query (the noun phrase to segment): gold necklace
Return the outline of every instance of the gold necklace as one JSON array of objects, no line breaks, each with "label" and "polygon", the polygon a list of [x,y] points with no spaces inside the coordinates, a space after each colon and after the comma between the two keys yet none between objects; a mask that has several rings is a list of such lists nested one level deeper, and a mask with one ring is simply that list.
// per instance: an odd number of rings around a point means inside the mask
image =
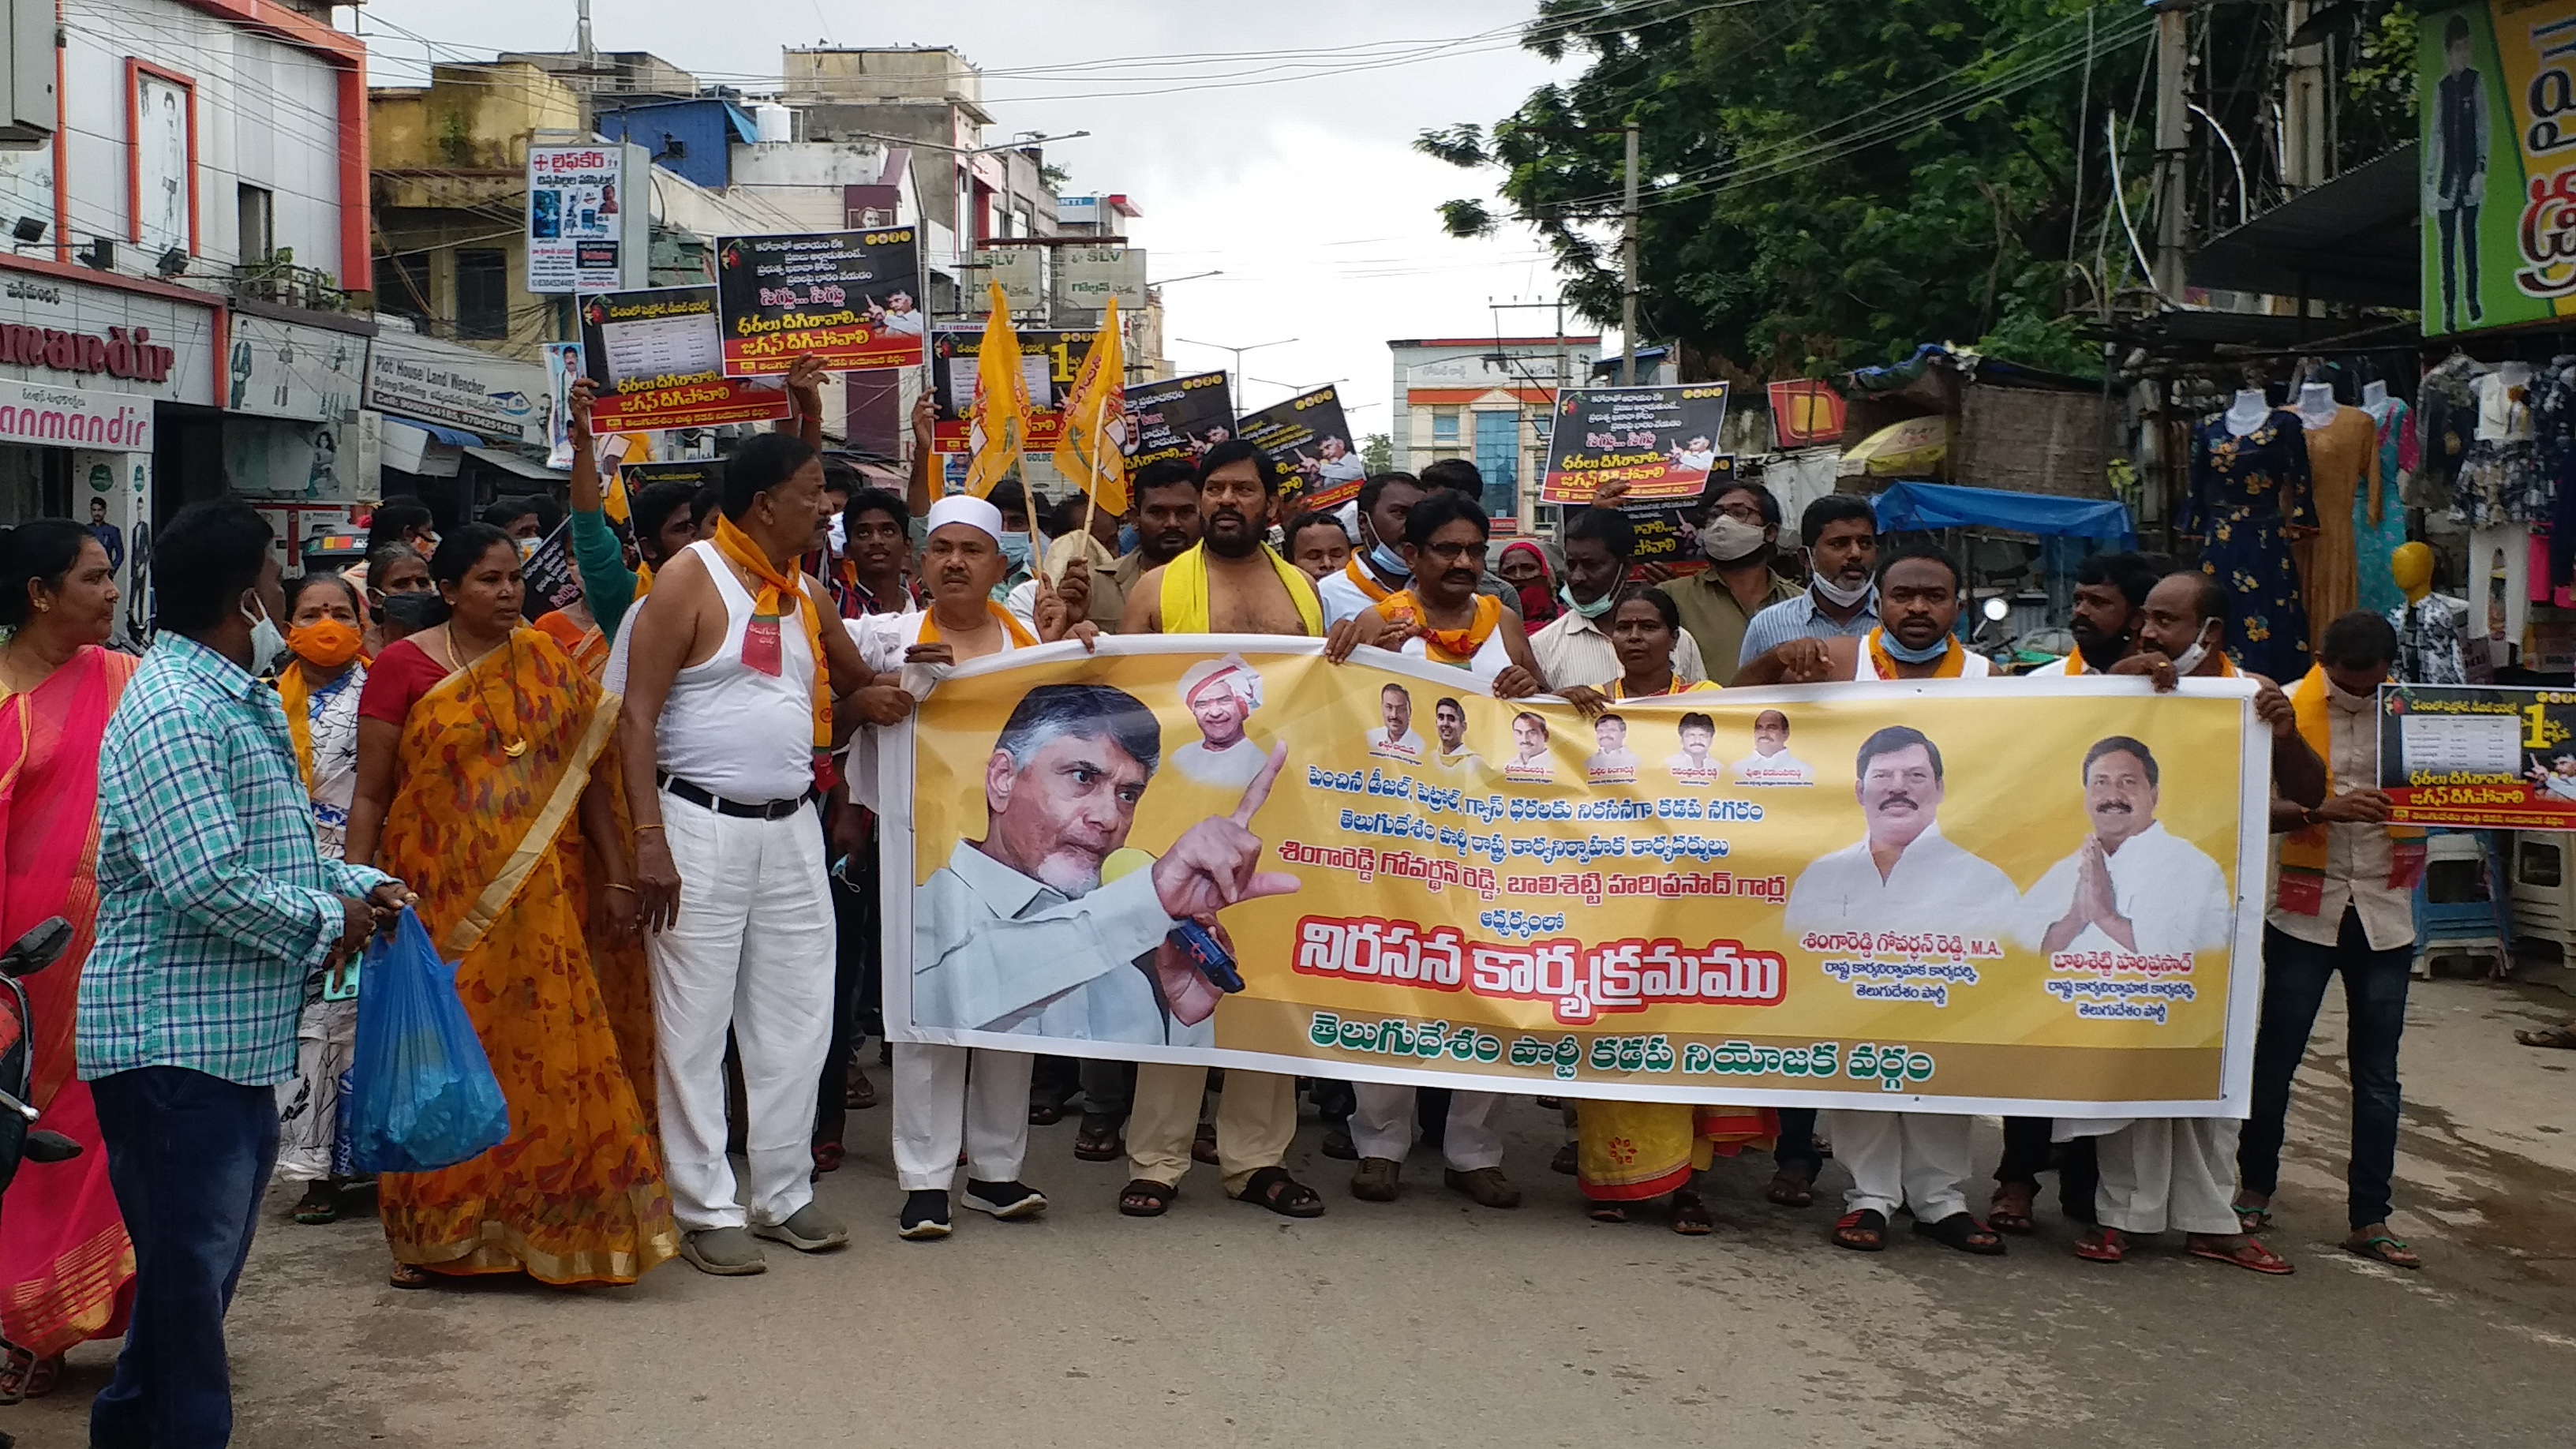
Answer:
[{"label": "gold necklace", "polygon": [[[530,746],[524,734],[505,738],[497,722],[497,712],[490,707],[483,680],[473,679],[473,699],[487,728],[487,737],[498,743],[506,757],[516,759],[526,754]],[[505,639],[505,646],[510,652],[512,716],[514,721],[524,719],[525,710],[518,697],[515,662],[515,630]],[[441,641],[453,670],[462,671],[464,667],[458,660],[451,624]]]}]

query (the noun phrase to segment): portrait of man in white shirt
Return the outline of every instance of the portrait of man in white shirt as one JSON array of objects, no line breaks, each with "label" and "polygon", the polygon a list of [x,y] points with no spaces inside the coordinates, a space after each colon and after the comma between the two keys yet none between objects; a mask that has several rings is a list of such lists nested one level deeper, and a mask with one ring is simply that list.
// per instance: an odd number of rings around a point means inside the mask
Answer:
[{"label": "portrait of man in white shirt", "polygon": [[1813,768],[1788,753],[1790,724],[1785,712],[1766,709],[1757,717],[1754,728],[1755,753],[1735,764],[1733,769],[1738,784],[1746,786],[1800,786],[1813,784]]},{"label": "portrait of man in white shirt", "polygon": [[1512,726],[1516,755],[1504,765],[1506,778],[1544,783],[1552,777],[1552,766],[1549,754],[1550,733],[1544,720],[1534,713],[1525,711],[1515,715]]},{"label": "portrait of man in white shirt", "polygon": [[1941,836],[1936,817],[1945,792],[1945,770],[1938,747],[1918,729],[1891,725],[1865,739],[1857,755],[1855,792],[1868,829],[1861,841],[1811,862],[1792,886],[1783,922],[1792,933],[1845,930],[1954,933],[1966,936],[2001,937],[2015,922],[2021,895],[2005,872]]},{"label": "portrait of man in white shirt", "polygon": [[1411,729],[1412,703],[1409,691],[1391,682],[1381,689],[1381,726],[1368,732],[1367,743],[1370,754],[1418,764],[1423,759],[1424,743]]},{"label": "portrait of man in white shirt", "polygon": [[989,823],[983,840],[958,840],[947,862],[914,892],[911,1018],[921,1026],[1157,1045],[1214,1045],[1212,1017],[1221,993],[1167,937],[1179,919],[1212,915],[1224,905],[1298,889],[1295,876],[1259,870],[1263,844],[1248,828],[1285,758],[1275,751],[1233,812],[1193,824],[1161,857],[1104,883],[1104,870],[1125,846],[1136,808],[1160,761],[1160,723],[1140,701],[1111,685],[1067,684],[1033,688],[1020,700],[998,736],[982,780]]},{"label": "portrait of man in white shirt", "polygon": [[1677,726],[1681,750],[1664,761],[1664,768],[1684,784],[1705,785],[1714,783],[1724,772],[1724,764],[1711,756],[1715,727],[1713,719],[1708,714],[1695,711],[1683,714]]},{"label": "portrait of man in white shirt", "polygon": [[2111,736],[2094,743],[2082,763],[2086,811],[2093,830],[2075,852],[2051,868],[2025,897],[2016,934],[2023,944],[2041,953],[2096,952],[2160,956],[2183,955],[2225,947],[2233,933],[2234,902],[2222,867],[2199,848],[2167,832],[2158,815],[2161,769],[2146,745],[2130,736]]},{"label": "portrait of man in white shirt", "polygon": [[1587,778],[1596,781],[1634,780],[1639,758],[1626,746],[1627,723],[1622,716],[1614,713],[1602,715],[1594,721],[1597,751],[1587,758],[1585,766]]},{"label": "portrait of man in white shirt", "polygon": [[1172,765],[1186,777],[1201,784],[1239,789],[1251,783],[1265,765],[1269,749],[1250,740],[1245,732],[1250,715],[1262,704],[1262,677],[1237,654],[1203,662],[1183,673],[1178,692],[1200,730],[1201,738],[1173,751]]},{"label": "portrait of man in white shirt", "polygon": [[1438,763],[1453,770],[1470,770],[1482,762],[1466,745],[1467,718],[1462,704],[1457,698],[1443,697],[1434,704],[1435,737],[1439,740]]}]

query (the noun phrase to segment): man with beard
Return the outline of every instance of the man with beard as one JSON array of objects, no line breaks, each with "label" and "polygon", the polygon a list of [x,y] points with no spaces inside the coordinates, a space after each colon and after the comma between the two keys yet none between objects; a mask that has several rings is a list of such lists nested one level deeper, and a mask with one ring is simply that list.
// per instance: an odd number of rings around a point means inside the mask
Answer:
[{"label": "man with beard", "polygon": [[1956,564],[1939,549],[1919,544],[1896,552],[1880,564],[1875,592],[1882,623],[1857,638],[1847,635],[1794,637],[1744,664],[1735,680],[1740,686],[1855,681],[1988,677],[1992,666],[1985,657],[1966,650],[1955,635],[1962,583]]},{"label": "man with beard", "polygon": [[[1149,571],[1163,567],[1199,540],[1200,519],[1195,474],[1189,462],[1166,458],[1146,465],[1132,477],[1129,523],[1137,530],[1137,547],[1106,567],[1098,567],[1087,549],[1078,557],[1060,558],[1060,575],[1054,588],[1076,617],[1090,617],[1104,632],[1116,632],[1140,578]],[[1050,557],[1057,558],[1057,546],[1050,545]]]},{"label": "man with beard", "polygon": [[[1305,574],[1268,547],[1262,537],[1281,483],[1273,461],[1249,443],[1230,439],[1207,450],[1197,472],[1201,542],[1139,580],[1128,600],[1122,633],[1225,633],[1315,637],[1324,631],[1324,607]],[[1228,1194],[1290,1217],[1315,1217],[1326,1211],[1321,1195],[1289,1175],[1281,1165],[1298,1123],[1294,1077],[1229,1069],[1216,1116],[1218,1163]],[[1166,1213],[1188,1168],[1207,1076],[1206,1067],[1144,1062],[1138,1066],[1127,1140],[1132,1177],[1121,1191],[1118,1210],[1127,1216],[1152,1217]],[[1237,830],[1245,833],[1285,754],[1283,746],[1232,815]]]},{"label": "man with beard", "polygon": [[1801,533],[1811,578],[1806,591],[1763,610],[1745,630],[1738,663],[1748,663],[1791,639],[1863,635],[1881,623],[1872,581],[1877,565],[1876,521],[1869,499],[1849,494],[1829,494],[1811,503],[1802,515]]},{"label": "man with beard", "polygon": [[2076,652],[2030,672],[2030,678],[2106,673],[2131,651],[2138,631],[2137,613],[2163,572],[2141,555],[2130,551],[2090,555],[2079,565],[2070,627],[2078,646]]},{"label": "man with beard", "polygon": [[1699,526],[1698,541],[1711,566],[1694,574],[1668,580],[1657,587],[1677,604],[1685,633],[1696,642],[1713,681],[1721,685],[1732,684],[1751,622],[1767,609],[1798,598],[1798,590],[1771,569],[1781,517],[1781,507],[1766,487],[1748,481],[1720,483]]},{"label": "man with beard", "polygon": [[1390,472],[1374,475],[1363,486],[1354,505],[1358,542],[1343,569],[1319,582],[1316,588],[1323,602],[1327,629],[1411,585],[1411,569],[1400,549],[1406,515],[1427,495],[1424,486],[1410,473]]},{"label": "man with beard", "polygon": [[[1530,638],[1532,652],[1547,679],[1593,684],[1622,677],[1622,667],[1606,627],[1631,564],[1635,543],[1634,526],[1615,508],[1595,504],[1576,513],[1566,527],[1563,545],[1566,578],[1559,595],[1564,610]],[[1686,625],[1677,635],[1672,659],[1674,678],[1684,686],[1710,678],[1698,641]]]}]

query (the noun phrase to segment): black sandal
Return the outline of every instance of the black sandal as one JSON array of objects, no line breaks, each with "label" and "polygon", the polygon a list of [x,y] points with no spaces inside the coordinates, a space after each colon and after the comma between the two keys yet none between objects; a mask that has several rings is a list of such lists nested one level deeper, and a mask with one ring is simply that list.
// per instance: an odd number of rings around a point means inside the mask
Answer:
[{"label": "black sandal", "polygon": [[1177,1186],[1140,1178],[1131,1181],[1121,1190],[1117,1210],[1123,1215],[1134,1217],[1157,1217],[1165,1214],[1178,1194]]},{"label": "black sandal", "polygon": [[1281,1167],[1271,1166],[1259,1169],[1247,1180],[1242,1191],[1234,1195],[1238,1201],[1250,1202],[1286,1217],[1297,1218],[1315,1218],[1325,1214],[1326,1204],[1322,1196],[1312,1188],[1298,1182]]},{"label": "black sandal", "polygon": [[1086,1117],[1075,1138],[1073,1148],[1074,1154],[1079,1160],[1096,1162],[1113,1161],[1125,1154],[1120,1126],[1106,1118],[1096,1119],[1107,1125],[1094,1125],[1095,1118]]},{"label": "black sandal", "polygon": [[1671,1230],[1677,1234],[1687,1236],[1707,1235],[1713,1231],[1713,1221],[1702,1199],[1694,1192],[1685,1189],[1676,1191],[1672,1196],[1669,1219]]},{"label": "black sandal", "polygon": [[1888,1221],[1884,1214],[1875,1209],[1862,1209],[1847,1213],[1833,1224],[1832,1240],[1838,1246],[1849,1250],[1873,1253],[1883,1251]]},{"label": "black sandal", "polygon": [[1965,1210],[1936,1221],[1926,1222],[1919,1219],[1913,1224],[1912,1232],[1935,1240],[1955,1250],[1980,1256],[1997,1256],[2005,1254],[2008,1249],[2002,1238],[1989,1230]]}]

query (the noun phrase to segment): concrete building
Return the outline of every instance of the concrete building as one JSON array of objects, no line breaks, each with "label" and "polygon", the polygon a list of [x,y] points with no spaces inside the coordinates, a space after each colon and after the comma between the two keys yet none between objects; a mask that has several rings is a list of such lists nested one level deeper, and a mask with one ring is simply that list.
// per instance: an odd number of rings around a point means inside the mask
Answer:
[{"label": "concrete building", "polygon": [[21,149],[0,150],[0,224],[14,240],[0,266],[0,525],[48,515],[96,524],[120,566],[124,634],[139,640],[150,628],[148,565],[152,533],[184,502],[237,490],[336,502],[355,495],[357,450],[346,436],[370,328],[343,293],[369,286],[366,186],[369,134],[363,42],[331,25],[332,6],[313,0],[89,0],[57,10],[52,0],[10,0],[9,9],[40,7],[55,83],[51,98],[19,98]]},{"label": "concrete building", "polygon": [[1599,334],[1555,336],[1437,338],[1389,341],[1393,364],[1391,441],[1393,468],[1414,473],[1440,458],[1464,458],[1474,463],[1485,480],[1484,505],[1502,531],[1530,529],[1539,519],[1534,499],[1542,476],[1551,406],[1559,386],[1578,386],[1601,351]]}]

